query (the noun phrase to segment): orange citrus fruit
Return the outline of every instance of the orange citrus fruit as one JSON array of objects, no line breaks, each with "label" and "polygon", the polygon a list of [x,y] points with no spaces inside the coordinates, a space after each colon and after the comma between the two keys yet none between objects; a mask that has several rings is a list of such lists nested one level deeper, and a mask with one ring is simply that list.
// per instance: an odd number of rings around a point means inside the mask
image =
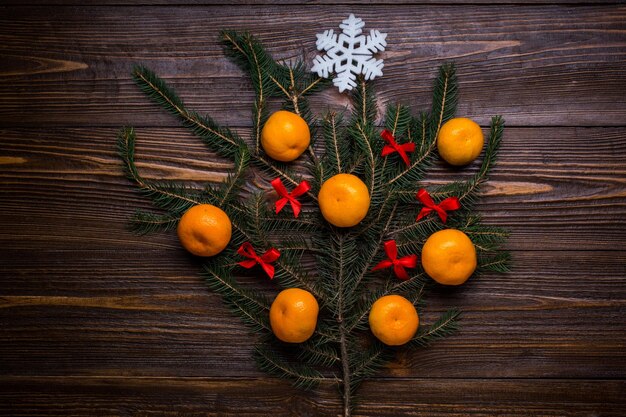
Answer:
[{"label": "orange citrus fruit", "polygon": [[316,327],[319,306],[314,296],[309,292],[305,290],[296,288],[290,288],[280,292],[272,303],[270,310],[270,323],[272,330],[276,337],[282,341],[290,343],[300,343],[305,341],[312,336]]},{"label": "orange citrus fruit", "polygon": [[393,346],[397,346],[402,345],[410,341],[417,331],[419,324],[419,318],[416,310],[414,306],[410,301],[403,297],[398,295],[388,295],[380,298],[374,303],[370,311],[369,318],[370,327],[373,333],[379,340],[388,345]]},{"label": "orange citrus fruit", "polygon": [[458,166],[466,165],[475,160],[481,152],[484,142],[484,137],[481,129],[479,125],[470,119],[466,118],[453,118],[444,124],[441,128],[437,138],[437,145],[440,156],[451,165]]},{"label": "orange citrus fruit", "polygon": [[441,284],[448,285],[459,285],[464,283],[472,274],[475,270],[477,265],[477,257],[474,245],[466,234],[456,229],[445,229],[432,234],[427,240],[423,246],[421,255],[422,265],[427,274],[436,281]]},{"label": "orange citrus fruit", "polygon": [[227,214],[218,207],[208,204],[201,204],[192,207],[186,211],[180,220],[177,227],[177,233],[182,246],[191,253],[198,256],[213,256],[221,252],[229,244],[231,237],[232,227],[231,222]]},{"label": "orange citrus fruit", "polygon": [[370,198],[367,186],[357,177],[351,174],[337,174],[323,183],[318,196],[320,209],[323,216],[329,223],[339,227],[352,227],[359,223],[366,215],[369,209],[370,203]]},{"label": "orange citrus fruit", "polygon": [[261,135],[261,144],[266,153],[273,159],[284,162],[292,161],[298,158],[306,149],[310,143],[310,132],[309,127],[304,119],[298,115],[288,111],[281,110],[274,113],[269,117],[262,130]]}]

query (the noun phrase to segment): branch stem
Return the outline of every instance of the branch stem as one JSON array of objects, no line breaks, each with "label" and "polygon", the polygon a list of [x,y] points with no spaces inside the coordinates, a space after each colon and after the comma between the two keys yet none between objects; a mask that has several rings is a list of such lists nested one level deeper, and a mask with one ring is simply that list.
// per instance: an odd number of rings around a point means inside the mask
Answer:
[{"label": "branch stem", "polygon": [[[343,260],[343,256],[341,256],[341,260],[338,266],[339,273],[338,280],[338,286],[337,317],[337,321],[339,325],[340,341],[340,354],[342,366],[343,398],[343,404],[344,408],[343,417],[350,417],[351,413],[351,393],[350,370],[347,343],[347,334],[344,319],[344,311],[345,306],[344,302],[345,294],[345,288],[344,281],[345,277]],[[343,252],[344,237],[342,235],[339,239],[340,249],[339,247],[339,253]]]},{"label": "branch stem", "polygon": [[345,326],[343,322],[343,315],[340,309],[338,320],[340,323],[339,330],[340,328],[340,351],[343,374],[342,382],[343,380],[343,404],[344,408],[343,415],[345,417],[351,417],[351,399],[350,374],[348,354]]}]

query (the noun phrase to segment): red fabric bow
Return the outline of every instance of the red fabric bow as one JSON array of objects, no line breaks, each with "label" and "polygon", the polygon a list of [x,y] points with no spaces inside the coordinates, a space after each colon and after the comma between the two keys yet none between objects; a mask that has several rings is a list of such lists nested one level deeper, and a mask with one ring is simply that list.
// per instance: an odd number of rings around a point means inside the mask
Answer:
[{"label": "red fabric bow", "polygon": [[417,266],[418,256],[414,254],[403,257],[399,259],[397,257],[397,246],[395,240],[391,240],[384,243],[384,249],[389,259],[382,261],[373,268],[372,271],[393,267],[393,271],[397,277],[403,280],[408,280],[409,276],[405,269],[406,268],[414,268]]},{"label": "red fabric bow", "polygon": [[269,263],[276,261],[280,257],[280,253],[276,248],[271,248],[265,252],[262,256],[258,256],[252,246],[249,242],[244,242],[236,253],[250,259],[238,262],[238,265],[250,269],[258,263],[268,275],[270,279],[273,279],[275,270],[274,266]]},{"label": "red fabric bow", "polygon": [[281,198],[275,203],[276,213],[279,213],[289,201],[293,210],[294,216],[297,218],[301,210],[301,203],[295,199],[309,191],[311,187],[307,181],[303,181],[290,193],[288,193],[280,178],[277,178],[270,182],[272,186]]},{"label": "red fabric bow", "polygon": [[447,211],[453,211],[458,209],[461,207],[459,199],[456,197],[450,197],[445,199],[438,204],[435,204],[432,198],[425,189],[420,189],[417,194],[416,197],[424,206],[417,217],[416,221],[419,221],[423,217],[432,211],[436,211],[443,223],[446,223],[447,217]]},{"label": "red fabric bow", "polygon": [[407,166],[409,166],[410,162],[406,152],[411,152],[415,151],[415,143],[410,143],[398,144],[395,139],[391,132],[385,129],[380,135],[387,144],[383,148],[382,152],[382,156],[386,156],[397,151]]}]

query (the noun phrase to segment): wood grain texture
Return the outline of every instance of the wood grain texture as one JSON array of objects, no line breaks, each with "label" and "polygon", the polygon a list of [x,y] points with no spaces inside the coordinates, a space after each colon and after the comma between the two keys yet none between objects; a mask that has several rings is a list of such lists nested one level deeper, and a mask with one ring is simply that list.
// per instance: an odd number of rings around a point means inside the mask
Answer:
[{"label": "wood grain texture", "polygon": [[[6,275],[0,287],[0,325],[3,330],[0,340],[0,368],[8,375],[114,375],[243,377],[264,375],[255,369],[251,355],[254,339],[243,325],[222,304],[220,298],[207,290],[198,274],[199,269],[176,245],[172,236],[172,249],[108,251],[78,250],[49,249],[39,251],[35,265],[21,250],[8,250],[3,259]],[[452,305],[463,310],[462,330],[455,336],[437,343],[436,348],[401,353],[383,372],[382,376],[443,378],[450,377],[479,378],[502,377],[617,378],[626,374],[626,336],[621,318],[626,310],[626,252],[614,252],[603,256],[587,251],[515,252],[515,266],[509,275],[488,274],[458,289],[436,288],[426,299],[426,306],[420,311],[422,326],[432,323],[440,313]],[[270,297],[276,294],[275,285],[253,274],[238,278],[243,286],[261,291]]]},{"label": "wood grain texture", "polygon": [[[233,165],[207,151],[199,141],[140,93],[128,77],[132,65],[140,61],[164,77],[193,109],[207,112],[248,139],[253,95],[248,80],[221,52],[217,33],[220,28],[248,29],[263,40],[272,54],[281,59],[312,58],[314,34],[337,25],[351,11],[363,18],[368,28],[389,32],[390,47],[385,54],[385,76],[377,83],[379,110],[396,101],[427,110],[436,64],[452,59],[458,64],[461,87],[460,113],[486,125],[493,114],[504,114],[507,124],[500,160],[477,208],[488,223],[508,228],[514,268],[507,274],[488,274],[455,289],[433,288],[419,314],[423,325],[431,324],[441,312],[454,305],[463,311],[462,331],[430,348],[398,353],[392,362],[362,387],[357,416],[623,416],[626,409],[626,158],[626,6],[621,4],[579,4],[579,0],[485,1],[382,1],[368,5],[347,1],[273,2],[174,0],[160,7],[161,0],[116,1],[10,0],[0,7],[0,384],[0,415],[15,416],[298,416],[339,415],[340,401],[335,388],[327,384],[308,394],[259,372],[251,359],[253,336],[201,282],[198,262],[181,249],[173,231],[140,238],[127,231],[127,218],[138,208],[151,208],[123,177],[115,149],[115,134],[122,125],[137,126],[137,166],[147,178],[179,181],[191,185],[223,180]],[[434,185],[473,174],[475,167],[455,171],[437,163],[424,183]],[[312,98],[314,110],[342,109],[349,101],[330,89]],[[277,286],[250,273],[236,278],[244,286],[273,297]]]},{"label": "wood grain texture", "polygon": [[[290,60],[304,55],[310,60],[315,53],[311,39],[323,29],[337,26],[341,17],[355,11],[371,27],[390,33],[388,50],[380,56],[385,57],[385,81],[377,82],[381,104],[389,100],[404,102],[419,110],[430,108],[430,91],[437,64],[453,59],[458,65],[462,91],[459,112],[485,124],[493,114],[503,114],[510,125],[623,126],[626,119],[626,100],[621,92],[626,71],[626,6],[590,7],[550,6],[537,7],[469,5],[460,9],[450,6],[357,7],[343,4],[332,9],[300,6],[193,7],[5,8],[0,13],[0,55],[2,59],[0,91],[0,123],[11,126],[51,125],[172,126],[175,122],[149,103],[132,83],[129,74],[133,64],[144,63],[168,80],[192,109],[205,112],[230,125],[249,125],[252,94],[249,84],[236,67],[223,56],[218,40],[218,31],[223,28],[246,29],[257,35],[277,58]],[[312,99],[315,108],[344,107],[347,98],[330,89]]]},{"label": "wood grain texture", "polygon": [[[527,249],[531,241],[533,249],[584,250],[597,249],[626,250],[626,229],[622,226],[626,211],[626,148],[624,128],[510,128],[506,131],[500,159],[478,208],[488,223],[504,226],[512,232],[507,246],[512,249]],[[159,239],[136,238],[129,235],[116,239],[109,235],[123,229],[131,213],[138,207],[150,209],[149,203],[136,195],[129,182],[120,176],[121,164],[115,149],[116,128],[64,129],[43,130],[33,129],[7,129],[0,132],[4,139],[0,145],[0,153],[9,159],[1,160],[0,179],[6,180],[0,187],[4,197],[0,202],[0,209],[5,212],[0,239],[9,243],[13,236],[22,233],[21,242],[13,242],[14,247],[28,247],[32,244],[28,239],[50,239],[70,245],[81,246],[84,238],[112,249],[117,245],[139,245],[147,248],[162,247],[167,244]],[[222,181],[233,166],[209,153],[201,142],[181,127],[177,129],[138,129],[137,161],[142,172],[148,178],[180,181],[199,186],[206,181]],[[429,174],[427,183],[432,185],[469,177],[473,172],[471,168],[455,172],[440,163]],[[21,223],[24,216],[40,218],[35,231]],[[95,233],[100,222],[106,222],[109,233]],[[243,137],[249,133],[248,129],[239,129]],[[45,208],[36,202],[46,201]],[[578,246],[582,238],[585,247]]]},{"label": "wood grain texture", "polygon": [[[17,6],[61,6],[65,5],[96,6],[126,6],[130,5],[139,6],[170,6],[174,5],[181,6],[242,6],[265,5],[286,6],[290,5],[305,6],[351,5],[363,6],[364,2],[356,0],[343,0],[339,1],[325,0],[274,0],[231,0],[227,1],[211,0],[130,0],[126,1],[118,0],[31,0],[25,1],[7,0],[2,4]],[[417,1],[405,0],[377,0],[374,5],[395,6],[418,5],[473,5],[478,4],[495,5],[518,5],[523,2],[519,0],[499,0],[495,1],[481,0],[421,0]],[[587,5],[591,3],[595,5],[613,5],[620,1],[612,0],[527,0],[522,4],[539,5],[553,5],[557,4],[576,5]]]},{"label": "wood grain texture", "polygon": [[[297,417],[308,416],[338,416],[340,407],[334,388],[325,386],[319,393],[305,394],[294,390],[283,383],[265,379],[246,380],[181,378],[7,378],[0,384],[0,404],[5,403],[3,408],[13,415],[63,415],[68,417],[83,416],[87,410],[99,416],[150,415],[203,417],[276,415]],[[364,384],[355,414],[363,417],[404,416],[537,416],[586,417],[590,416],[621,417],[625,405],[623,392],[626,387],[623,381],[597,380],[492,380],[488,381],[459,379],[378,379]],[[409,404],[399,398],[412,398],[413,402]],[[50,405],[52,399],[61,406]],[[26,398],[24,392],[33,393]]]}]

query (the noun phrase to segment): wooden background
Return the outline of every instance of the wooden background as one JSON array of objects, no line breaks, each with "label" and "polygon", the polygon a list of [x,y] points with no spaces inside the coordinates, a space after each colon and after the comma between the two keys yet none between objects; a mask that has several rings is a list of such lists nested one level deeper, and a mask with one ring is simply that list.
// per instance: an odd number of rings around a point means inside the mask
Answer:
[{"label": "wooden background", "polygon": [[[626,6],[601,2],[586,5],[575,1],[425,1],[416,4],[394,1],[366,6],[335,1],[216,5],[193,1],[77,1],[4,0],[0,14],[0,415],[117,416],[173,415],[178,416],[299,416],[338,415],[340,398],[330,385],[306,394],[258,371],[252,361],[250,334],[201,283],[196,266],[178,244],[174,232],[139,238],[126,231],[127,219],[135,209],[150,207],[123,178],[115,150],[115,134],[123,124],[137,127],[139,167],[147,177],[199,182],[221,180],[232,166],[212,155],[171,117],[149,102],[132,83],[129,74],[133,63],[145,63],[172,84],[190,108],[208,113],[221,122],[248,132],[253,96],[248,79],[222,55],[218,42],[218,28],[247,29],[257,35],[277,58],[314,57],[315,33],[337,26],[351,11],[364,19],[367,27],[389,33],[383,78],[376,82],[381,107],[391,100],[427,110],[436,66],[447,59],[457,62],[461,86],[459,113],[486,125],[491,115],[503,114],[507,122],[502,156],[479,206],[488,223],[509,228],[514,265],[512,273],[487,275],[453,291],[437,291],[429,297],[424,323],[451,305],[465,311],[460,333],[428,349],[400,355],[381,375],[362,386],[358,416],[625,416],[626,404]],[[312,100],[316,111],[345,106],[347,98],[329,90]],[[439,165],[429,179],[439,181],[468,175]]]}]

